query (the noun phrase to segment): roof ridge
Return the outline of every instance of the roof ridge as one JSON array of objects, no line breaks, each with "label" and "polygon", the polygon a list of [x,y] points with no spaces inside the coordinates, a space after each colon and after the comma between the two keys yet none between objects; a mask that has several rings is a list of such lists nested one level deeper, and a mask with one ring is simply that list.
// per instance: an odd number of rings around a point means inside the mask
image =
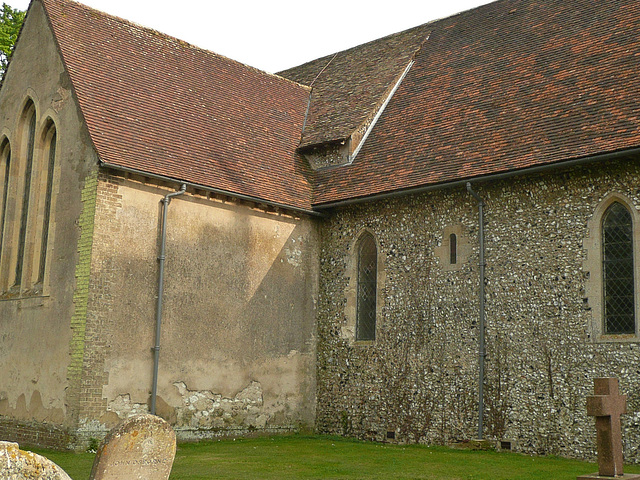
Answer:
[{"label": "roof ridge", "polygon": [[305,89],[309,87],[276,74],[265,71],[211,50],[194,44],[174,36],[144,25],[110,13],[97,9],[75,0],[33,0],[40,1],[47,11],[47,4],[54,2],[60,4],[74,4],[78,7],[84,10],[97,13],[103,17],[112,19],[135,28],[138,28],[149,33],[177,44],[186,49],[193,49],[231,62],[253,71],[257,73],[283,80],[297,85]]},{"label": "roof ridge", "polygon": [[399,36],[413,30],[421,29],[440,20],[441,19],[429,21],[397,32],[388,34],[388,35],[355,45],[346,49],[335,52],[310,60],[298,65],[293,66],[275,73],[277,75],[281,73],[300,68],[300,67],[325,59],[330,59],[338,55],[342,54],[376,43],[381,42],[386,39]]},{"label": "roof ridge", "polygon": [[70,0],[37,0],[47,18],[69,77],[93,146],[102,165],[143,172],[227,192],[232,196],[256,198],[302,210],[310,210],[311,188],[308,169],[296,151],[309,88],[296,82],[255,68],[149,28]]}]

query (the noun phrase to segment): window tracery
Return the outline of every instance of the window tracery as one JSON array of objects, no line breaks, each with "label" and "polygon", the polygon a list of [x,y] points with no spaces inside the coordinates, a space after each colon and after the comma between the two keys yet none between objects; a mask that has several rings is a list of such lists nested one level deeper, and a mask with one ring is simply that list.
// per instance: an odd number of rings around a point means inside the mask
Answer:
[{"label": "window tracery", "polygon": [[370,341],[375,340],[376,334],[376,308],[377,286],[377,248],[374,237],[366,231],[361,237],[358,246],[358,254],[357,304],[356,335],[356,340],[361,341]]},{"label": "window tracery", "polygon": [[632,219],[630,212],[621,203],[616,201],[611,204],[604,213],[602,223],[602,253],[604,326],[605,334],[635,334],[634,281],[633,238]]}]

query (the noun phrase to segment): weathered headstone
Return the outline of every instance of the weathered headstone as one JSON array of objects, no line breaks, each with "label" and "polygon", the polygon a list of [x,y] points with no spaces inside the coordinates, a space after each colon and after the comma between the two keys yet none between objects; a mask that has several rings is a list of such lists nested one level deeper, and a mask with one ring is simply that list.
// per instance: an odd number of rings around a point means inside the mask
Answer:
[{"label": "weathered headstone", "polygon": [[45,457],[31,452],[20,450],[17,443],[7,442],[0,441],[0,479],[23,480],[71,480],[71,478],[57,465]]},{"label": "weathered headstone", "polygon": [[594,395],[587,397],[587,414],[596,417],[597,445],[599,473],[581,476],[576,480],[609,479],[640,480],[640,475],[630,474],[623,474],[622,434],[621,434],[620,415],[626,413],[626,395],[619,395],[618,381],[616,378],[595,378]]},{"label": "weathered headstone", "polygon": [[145,414],[131,417],[110,432],[100,445],[92,469],[90,480],[167,480],[171,471],[176,449],[176,442],[175,433],[169,424],[159,417]]}]

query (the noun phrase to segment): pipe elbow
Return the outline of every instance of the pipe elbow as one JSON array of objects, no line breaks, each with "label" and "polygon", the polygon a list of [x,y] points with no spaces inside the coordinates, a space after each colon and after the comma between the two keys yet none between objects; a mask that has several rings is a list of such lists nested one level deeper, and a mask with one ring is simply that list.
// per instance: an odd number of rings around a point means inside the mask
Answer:
[{"label": "pipe elbow", "polygon": [[472,187],[471,182],[467,182],[466,185],[466,189],[478,202],[479,206],[484,206],[484,202],[482,198],[474,191]]},{"label": "pipe elbow", "polygon": [[164,198],[163,201],[165,205],[169,203],[171,203],[170,202],[172,198],[183,194],[186,192],[187,184],[183,183],[178,191],[167,194]]}]

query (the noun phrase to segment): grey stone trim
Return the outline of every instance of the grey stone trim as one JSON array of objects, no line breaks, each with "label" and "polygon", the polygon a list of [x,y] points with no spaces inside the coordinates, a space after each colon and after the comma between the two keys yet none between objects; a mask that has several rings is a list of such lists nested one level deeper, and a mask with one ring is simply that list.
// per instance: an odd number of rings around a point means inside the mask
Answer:
[{"label": "grey stone trim", "polygon": [[[434,252],[438,259],[444,271],[458,271],[466,264],[471,253],[471,246],[463,225],[462,224],[450,225],[445,227],[442,234],[442,240],[441,245],[434,248]],[[455,234],[457,238],[457,261],[454,265],[450,261],[450,234]]]},{"label": "grey stone trim", "polygon": [[384,301],[385,267],[384,257],[378,237],[374,232],[369,229],[361,229],[350,244],[346,260],[346,272],[348,282],[344,292],[346,300],[343,323],[341,327],[341,336],[351,344],[362,346],[373,345],[376,341],[356,341],[355,333],[356,329],[357,309],[357,282],[358,274],[357,270],[358,266],[357,255],[359,243],[365,233],[370,233],[373,237],[376,243],[377,253],[377,279],[376,302],[376,339],[382,325],[382,310]]},{"label": "grey stone trim", "polygon": [[[587,301],[591,311],[590,332],[590,337],[593,342],[640,342],[640,332],[638,319],[640,319],[640,306],[638,300],[638,293],[640,289],[640,213],[630,198],[618,192],[610,192],[601,200],[587,224],[587,236],[584,240],[585,258],[582,269],[588,274],[585,287]],[[631,213],[633,224],[634,248],[634,279],[636,296],[635,301],[635,335],[613,335],[604,333],[603,288],[602,245],[602,217],[609,206],[615,202],[618,202],[626,206]]]}]

